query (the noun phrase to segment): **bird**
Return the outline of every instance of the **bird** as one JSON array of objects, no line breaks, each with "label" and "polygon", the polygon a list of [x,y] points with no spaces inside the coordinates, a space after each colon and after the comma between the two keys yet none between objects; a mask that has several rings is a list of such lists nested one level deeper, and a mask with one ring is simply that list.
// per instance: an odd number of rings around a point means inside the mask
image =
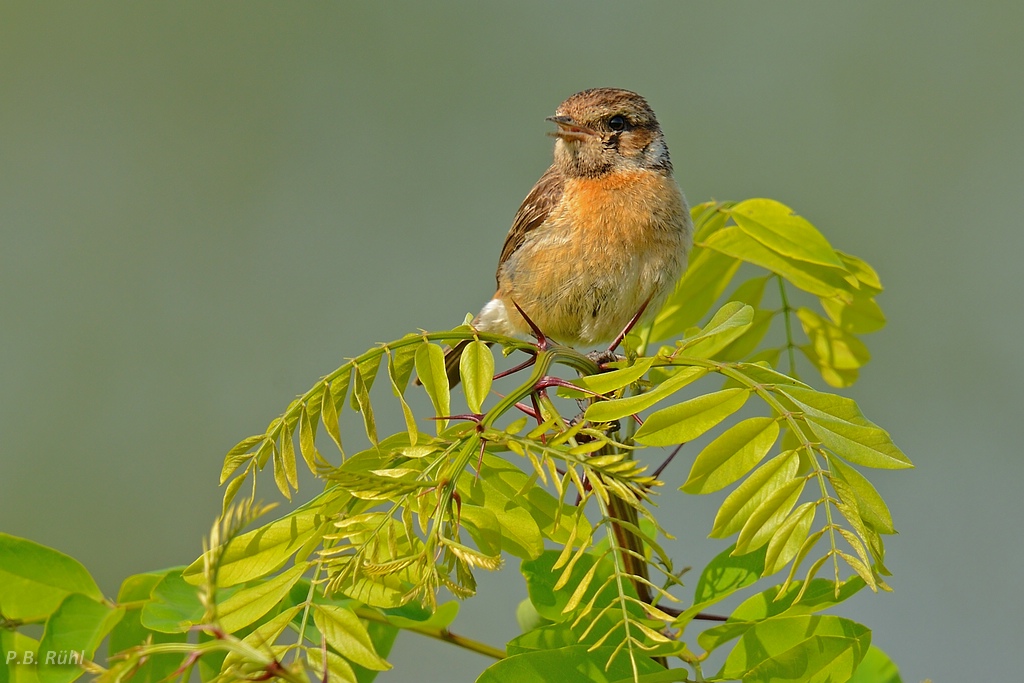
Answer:
[{"label": "bird", "polygon": [[[673,167],[662,129],[649,103],[636,92],[615,88],[594,88],[575,93],[561,103],[547,120],[556,125],[553,163],[539,178],[517,211],[499,257],[495,293],[470,323],[477,331],[524,337],[539,330],[545,337],[573,347],[589,347],[615,339],[631,324],[652,319],[685,271],[692,242],[693,228],[686,200],[673,175]],[[469,340],[445,349],[445,365],[450,387],[459,383],[459,360]]]}]

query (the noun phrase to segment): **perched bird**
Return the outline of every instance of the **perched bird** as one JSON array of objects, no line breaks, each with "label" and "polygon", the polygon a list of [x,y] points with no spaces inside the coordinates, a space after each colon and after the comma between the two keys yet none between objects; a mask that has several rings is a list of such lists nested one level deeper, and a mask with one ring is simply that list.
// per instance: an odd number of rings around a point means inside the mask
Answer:
[{"label": "perched bird", "polygon": [[[548,120],[557,125],[553,165],[542,175],[519,208],[498,261],[496,293],[471,323],[477,330],[522,337],[533,330],[517,306],[545,336],[567,345],[587,347],[614,339],[640,313],[642,323],[657,312],[686,267],[692,240],[692,225],[687,204],[674,179],[668,148],[653,110],[640,95],[623,89],[597,88],[576,93],[563,102]],[[466,343],[460,343],[445,351],[446,370],[452,387],[459,381],[459,360]]]}]

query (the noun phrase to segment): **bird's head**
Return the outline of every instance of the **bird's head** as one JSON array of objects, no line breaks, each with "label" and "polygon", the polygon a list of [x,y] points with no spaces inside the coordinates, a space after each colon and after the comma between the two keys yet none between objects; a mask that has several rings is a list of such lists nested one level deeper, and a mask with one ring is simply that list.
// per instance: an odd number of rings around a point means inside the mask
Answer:
[{"label": "bird's head", "polygon": [[548,117],[558,128],[550,134],[557,138],[555,149],[555,163],[567,177],[594,177],[617,171],[641,169],[657,170],[671,175],[672,167],[664,137],[654,113],[644,98],[632,91],[610,88],[596,88],[573,94],[558,107],[554,116]]}]

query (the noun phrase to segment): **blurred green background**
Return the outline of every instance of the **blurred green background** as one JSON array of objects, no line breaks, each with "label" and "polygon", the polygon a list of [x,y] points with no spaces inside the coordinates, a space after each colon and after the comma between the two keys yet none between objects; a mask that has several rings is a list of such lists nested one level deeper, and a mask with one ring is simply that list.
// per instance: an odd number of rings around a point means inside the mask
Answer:
[{"label": "blurred green background", "polygon": [[[1020,589],[1023,460],[1020,445],[1024,318],[1018,260],[1024,252],[1024,3],[934,2],[386,3],[3,3],[0,17],[0,529],[61,549],[84,562],[111,596],[127,574],[190,561],[220,506],[216,480],[224,452],[240,438],[258,431],[318,377],[369,346],[419,328],[450,328],[489,297],[499,248],[518,204],[550,160],[547,117],[565,96],[589,86],[624,86],[646,95],[664,126],[681,185],[692,202],[765,196],[786,202],[819,226],[837,247],[867,259],[882,275],[889,327],[868,339],[875,358],[850,392],[918,464],[916,471],[874,473],[902,533],[888,544],[895,594],[858,596],[845,612],[870,626],[910,681],[1015,680],[1018,674],[1024,595]],[[516,633],[513,610],[524,591],[514,565],[481,581],[485,596],[466,603],[455,629],[499,644]],[[471,680],[487,661],[413,636],[402,637],[387,681],[420,681],[432,667],[446,680]],[[682,540],[704,538],[716,502],[668,494],[664,506]],[[720,546],[680,558],[699,567]]]}]

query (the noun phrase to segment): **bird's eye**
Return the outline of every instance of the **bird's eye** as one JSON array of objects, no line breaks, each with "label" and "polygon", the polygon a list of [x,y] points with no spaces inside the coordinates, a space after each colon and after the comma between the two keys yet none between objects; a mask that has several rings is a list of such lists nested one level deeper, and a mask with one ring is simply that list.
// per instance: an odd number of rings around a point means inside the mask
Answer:
[{"label": "bird's eye", "polygon": [[615,115],[609,119],[608,124],[610,128],[614,131],[621,131],[626,129],[627,123],[624,117],[620,115]]}]

